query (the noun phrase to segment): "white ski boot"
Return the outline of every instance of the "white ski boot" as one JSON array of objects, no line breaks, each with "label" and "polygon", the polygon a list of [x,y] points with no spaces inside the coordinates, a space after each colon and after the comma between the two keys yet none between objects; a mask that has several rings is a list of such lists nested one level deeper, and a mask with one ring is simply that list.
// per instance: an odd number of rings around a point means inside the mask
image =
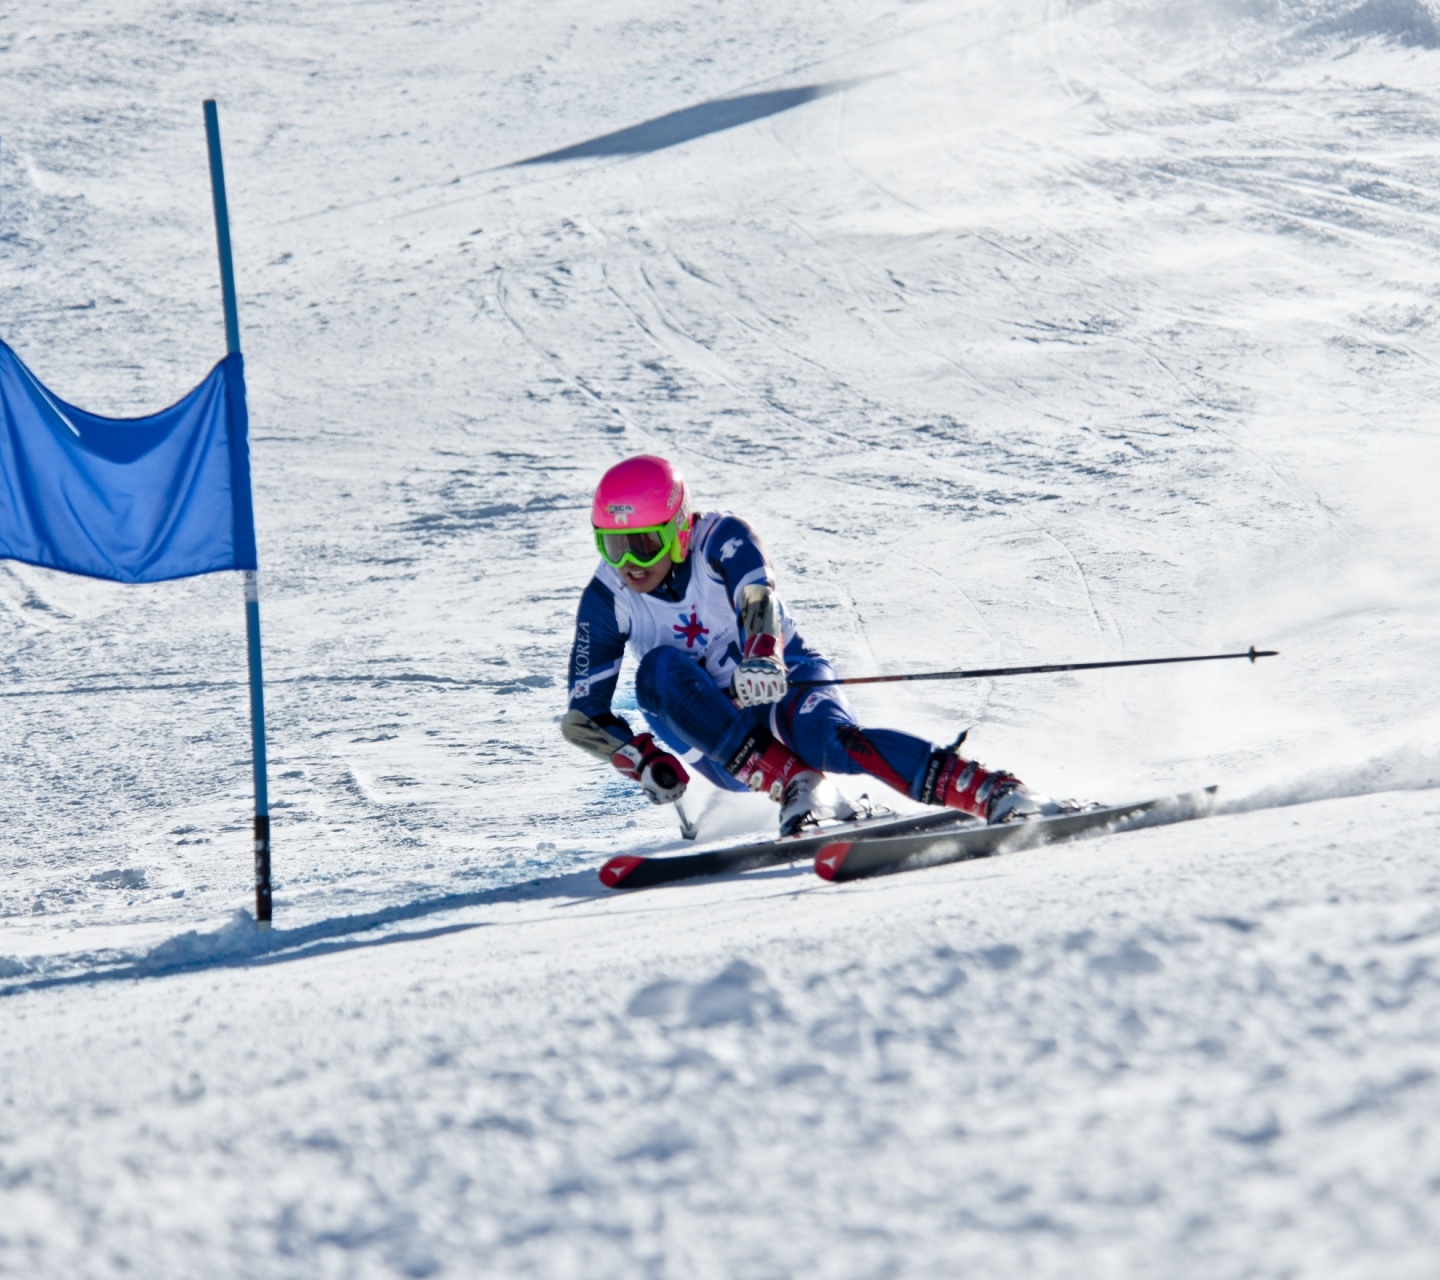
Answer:
[{"label": "white ski boot", "polygon": [[845,821],[858,816],[858,812],[825,775],[813,770],[806,769],[792,776],[786,784],[781,799],[779,833],[782,837],[795,834],[807,827],[816,826],[825,821]]}]

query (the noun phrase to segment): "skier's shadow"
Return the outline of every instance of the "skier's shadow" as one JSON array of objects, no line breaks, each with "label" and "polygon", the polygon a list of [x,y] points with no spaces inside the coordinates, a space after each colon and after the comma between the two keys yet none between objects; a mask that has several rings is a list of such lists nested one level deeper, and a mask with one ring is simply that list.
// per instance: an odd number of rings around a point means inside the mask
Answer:
[{"label": "skier's shadow", "polygon": [[[489,921],[468,921],[415,930],[395,929],[406,922],[473,907],[552,900],[556,908],[583,906],[633,897],[603,887],[592,868],[511,886],[468,893],[441,895],[352,915],[260,932],[247,912],[237,912],[229,923],[212,932],[187,931],[119,962],[97,966],[85,955],[71,971],[43,971],[17,974],[0,986],[0,997],[26,991],[108,982],[159,978],[202,970],[259,967],[315,958],[340,952],[430,940],[495,925]],[[797,881],[808,866],[799,861],[721,877],[716,880],[779,887],[776,882]],[[690,880],[650,888],[638,896],[653,908],[664,903],[663,889],[696,884]],[[543,923],[543,916],[527,921],[506,921],[505,928]]]},{"label": "skier's shadow", "polygon": [[163,977],[206,969],[253,967],[285,963],[351,950],[427,940],[490,926],[489,921],[464,922],[417,930],[382,932],[404,922],[472,907],[560,899],[562,905],[611,897],[592,870],[573,872],[513,886],[461,894],[446,894],[363,913],[260,932],[247,912],[238,912],[226,926],[210,932],[186,931],[120,963],[78,968],[69,972],[40,971],[30,975],[20,974],[0,987],[0,996],[49,988]]}]

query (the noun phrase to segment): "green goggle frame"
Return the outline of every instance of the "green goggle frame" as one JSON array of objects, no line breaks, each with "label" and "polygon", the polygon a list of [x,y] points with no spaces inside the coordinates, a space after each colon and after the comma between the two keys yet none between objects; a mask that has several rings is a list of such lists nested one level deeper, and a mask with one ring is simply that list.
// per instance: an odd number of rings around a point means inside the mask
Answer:
[{"label": "green goggle frame", "polygon": [[620,530],[594,529],[597,548],[604,562],[618,569],[628,562],[644,569],[652,567],[668,555],[677,562],[680,558],[677,520],[673,519],[662,525]]}]

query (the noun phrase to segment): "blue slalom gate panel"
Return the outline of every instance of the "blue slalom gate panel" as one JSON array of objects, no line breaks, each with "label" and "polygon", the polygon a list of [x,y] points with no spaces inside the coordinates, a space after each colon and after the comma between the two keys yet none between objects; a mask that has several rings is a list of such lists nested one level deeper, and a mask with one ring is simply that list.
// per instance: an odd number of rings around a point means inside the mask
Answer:
[{"label": "blue slalom gate panel", "polygon": [[196,389],[168,409],[134,420],[106,418],[67,404],[45,388],[6,343],[0,340],[0,557],[126,583],[153,582],[223,570],[257,568],[247,437],[248,426],[242,357],[237,351],[219,362]]}]

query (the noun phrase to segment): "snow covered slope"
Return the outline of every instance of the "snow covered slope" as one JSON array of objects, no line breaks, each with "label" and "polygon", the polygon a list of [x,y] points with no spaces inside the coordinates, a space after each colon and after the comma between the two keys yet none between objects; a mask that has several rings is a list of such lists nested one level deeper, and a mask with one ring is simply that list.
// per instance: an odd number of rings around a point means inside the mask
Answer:
[{"label": "snow covered slope", "polygon": [[[0,23],[0,333],[60,395],[103,413],[148,411],[192,387],[224,349],[199,100],[220,100],[251,404],[272,751],[277,930],[248,927],[248,771],[240,585],[226,577],[129,590],[2,563],[0,862],[0,1272],[34,1275],[1431,1276],[1437,1254],[1437,915],[1440,391],[1440,18],[1424,0],[1076,3],[462,5],[132,3],[113,11],[61,0]],[[593,871],[611,853],[674,844],[674,824],[557,737],[570,619],[592,562],[585,507],[599,471],[641,449],[677,456],[703,504],[738,509],[762,530],[805,629],[848,674],[1276,646],[1271,662],[863,691],[864,716],[947,739],[969,723],[976,752],[1054,792],[1117,799],[1219,781],[1228,811],[1211,821],[841,888],[792,870],[626,898],[602,895]],[[706,813],[710,834],[763,829],[773,811],[733,800]]]}]

